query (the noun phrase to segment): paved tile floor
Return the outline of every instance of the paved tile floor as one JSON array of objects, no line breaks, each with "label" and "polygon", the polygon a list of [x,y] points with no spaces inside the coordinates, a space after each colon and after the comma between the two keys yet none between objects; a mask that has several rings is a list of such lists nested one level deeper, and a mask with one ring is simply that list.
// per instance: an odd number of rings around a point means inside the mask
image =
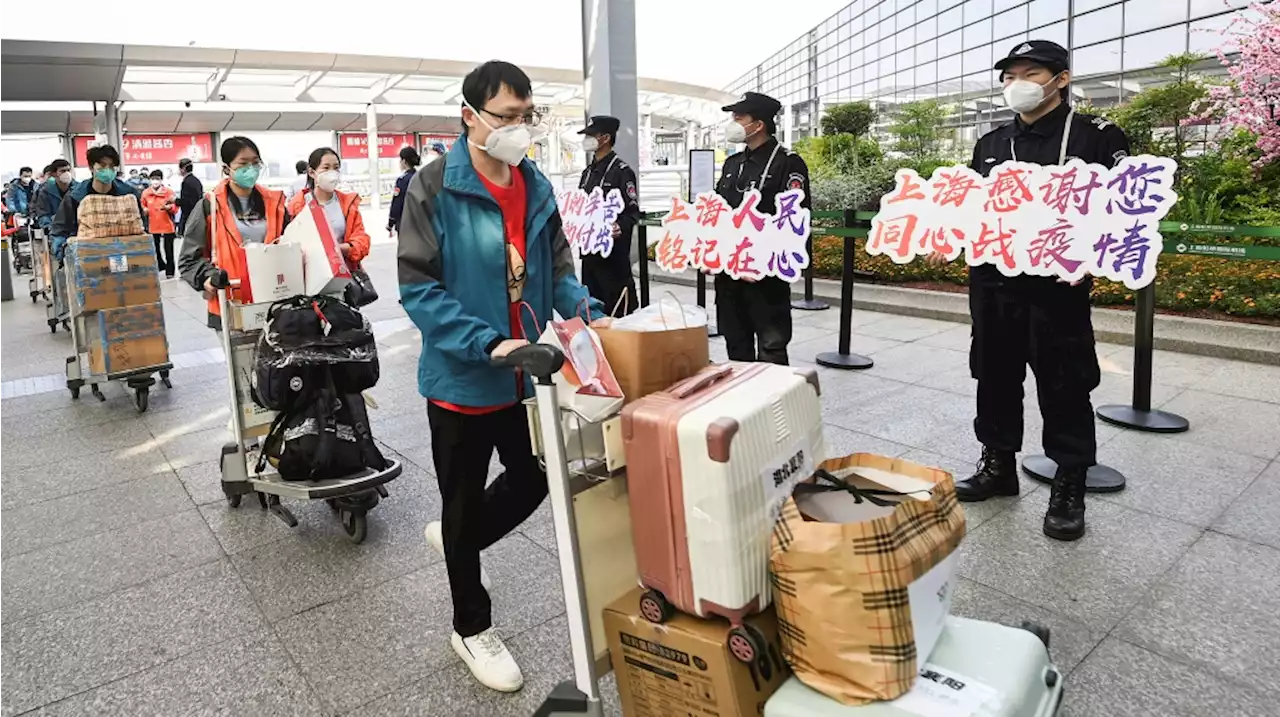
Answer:
[{"label": "paved tile floor", "polygon": [[[368,542],[351,546],[324,505],[297,505],[300,526],[291,530],[252,506],[229,510],[221,497],[215,460],[227,417],[223,366],[197,296],[179,284],[165,285],[169,337],[177,363],[172,391],[157,390],[148,413],[138,416],[121,388],[108,388],[108,402],[71,401],[58,376],[70,337],[48,332],[42,313],[23,299],[2,308],[3,550],[3,715],[528,715],[551,686],[572,672],[547,509],[487,553],[497,624],[526,670],[527,688],[517,695],[497,695],[477,686],[447,647],[450,615],[444,565],[420,538],[423,524],[440,513],[424,411],[413,385],[419,338],[396,304],[392,247],[379,245],[370,266],[384,298],[368,311],[379,330],[383,365],[374,420],[378,440],[408,463],[389,500],[373,512]],[[1027,480],[1022,497],[970,506],[955,613],[1014,624],[1032,618],[1053,628],[1053,656],[1069,674],[1065,714],[1077,717],[1280,715],[1280,704],[1269,682],[1280,653],[1280,369],[1160,352],[1153,393],[1158,403],[1191,419],[1192,431],[1176,436],[1146,435],[1099,425],[1100,457],[1129,475],[1128,491],[1090,499],[1087,538],[1070,545],[1048,541],[1039,531],[1048,490]],[[875,368],[858,374],[822,370],[824,412],[832,452],[873,451],[930,463],[964,475],[978,450],[970,428],[974,387],[966,371],[967,326],[860,312],[855,318],[854,350],[876,358]],[[793,360],[811,363],[816,353],[834,349],[838,312],[797,313]],[[1132,351],[1104,344],[1098,350],[1105,375],[1094,402],[1128,402]],[[1028,377],[1026,449],[1038,451],[1040,426],[1033,378]],[[615,691],[605,680],[611,713],[617,714]]]}]

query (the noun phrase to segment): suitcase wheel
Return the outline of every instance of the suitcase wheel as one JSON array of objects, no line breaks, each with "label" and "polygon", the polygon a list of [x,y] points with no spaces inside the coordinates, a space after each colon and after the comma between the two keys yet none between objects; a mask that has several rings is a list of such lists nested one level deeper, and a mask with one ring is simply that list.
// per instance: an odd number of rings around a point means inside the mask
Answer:
[{"label": "suitcase wheel", "polygon": [[648,589],[642,595],[640,599],[640,612],[649,621],[656,624],[662,624],[668,620],[674,615],[675,609],[662,593],[656,590]]},{"label": "suitcase wheel", "polygon": [[1050,645],[1050,630],[1048,627],[1032,621],[1022,621],[1020,628],[1035,635],[1042,642],[1047,650]]},{"label": "suitcase wheel", "polygon": [[767,645],[763,636],[758,630],[746,625],[732,627],[728,634],[728,646],[735,658],[744,663],[750,664],[766,654]]}]

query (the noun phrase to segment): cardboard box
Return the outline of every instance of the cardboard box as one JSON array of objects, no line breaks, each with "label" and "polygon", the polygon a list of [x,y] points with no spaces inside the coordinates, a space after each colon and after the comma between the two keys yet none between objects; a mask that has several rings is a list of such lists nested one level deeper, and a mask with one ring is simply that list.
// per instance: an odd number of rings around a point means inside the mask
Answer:
[{"label": "cardboard box", "polygon": [[746,620],[764,635],[768,647],[764,654],[751,664],[741,662],[731,654],[727,646],[729,622],[718,619],[704,620],[678,613],[662,625],[651,623],[639,614],[640,589],[636,589],[605,610],[604,622],[623,712],[626,717],[706,716],[711,717],[758,717],[763,714],[764,704],[790,674],[782,656],[773,608]]},{"label": "cardboard box", "polygon": [[247,287],[241,287],[241,301],[247,303],[260,303],[273,302],[304,293],[305,289],[301,247],[295,244],[248,244],[243,247],[247,270]]},{"label": "cardboard box", "polygon": [[169,357],[162,305],[157,303],[101,310],[85,319],[90,371],[95,374],[114,374],[167,364]]},{"label": "cardboard box", "polygon": [[108,238],[90,238],[72,237],[68,245],[66,258],[71,267],[72,285],[69,289],[74,305],[84,312],[156,303],[161,300],[160,286],[153,239],[149,234]]}]

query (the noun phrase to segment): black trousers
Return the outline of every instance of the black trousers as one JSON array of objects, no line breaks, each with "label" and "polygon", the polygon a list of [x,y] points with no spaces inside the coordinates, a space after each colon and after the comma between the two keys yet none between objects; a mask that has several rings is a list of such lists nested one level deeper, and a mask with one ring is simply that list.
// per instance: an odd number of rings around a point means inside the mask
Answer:
[{"label": "black trousers", "polygon": [[175,276],[176,258],[174,254],[174,244],[176,235],[172,233],[165,234],[153,234],[158,266],[159,270],[166,274],[167,279]]},{"label": "black trousers", "polygon": [[602,303],[607,314],[619,317],[630,314],[638,308],[638,299],[629,261],[625,263],[610,261],[613,257],[606,258],[593,255],[585,255],[582,260],[583,283],[590,295]]},{"label": "black trousers", "polygon": [[753,362],[758,361],[788,366],[787,348],[792,336],[791,297],[790,284],[776,278],[766,278],[754,283],[733,279],[723,274],[717,274],[714,282],[717,324],[720,334],[725,338],[728,358],[733,361]]},{"label": "black trousers", "polygon": [[977,411],[974,427],[977,439],[991,449],[1013,452],[1021,451],[1023,435],[1023,384],[1028,363],[1034,372],[1044,426],[1042,439],[1046,455],[1063,467],[1087,467],[1096,464],[1096,434],[1090,392],[1099,385],[1100,374],[1091,322],[1088,279],[1074,287],[1046,277],[983,278],[979,275],[971,278],[969,298],[973,325],[970,364],[972,376],[978,380]]},{"label": "black trousers", "polygon": [[[525,408],[518,405],[485,415],[466,415],[428,404],[428,416],[437,477],[443,501],[443,531],[445,555],[454,610],[454,630],[467,638],[491,627],[491,600],[480,580],[480,553],[515,529],[539,507],[548,492],[546,477],[532,451]],[[486,487],[491,457],[496,448],[505,472]]]}]

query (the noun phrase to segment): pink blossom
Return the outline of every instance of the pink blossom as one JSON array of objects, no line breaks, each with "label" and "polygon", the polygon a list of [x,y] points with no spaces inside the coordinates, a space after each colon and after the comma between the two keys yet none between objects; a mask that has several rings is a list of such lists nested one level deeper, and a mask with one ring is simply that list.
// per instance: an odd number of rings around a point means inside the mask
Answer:
[{"label": "pink blossom", "polygon": [[[1229,84],[1209,88],[1209,96],[1203,111],[1190,122],[1216,119],[1226,128],[1247,130],[1257,135],[1261,157],[1254,165],[1259,168],[1280,159],[1280,2],[1254,2],[1249,9],[1234,20],[1224,34],[1227,38],[1217,51],[1218,58],[1228,70]],[[1238,57],[1227,58],[1228,51],[1238,51]]]}]

